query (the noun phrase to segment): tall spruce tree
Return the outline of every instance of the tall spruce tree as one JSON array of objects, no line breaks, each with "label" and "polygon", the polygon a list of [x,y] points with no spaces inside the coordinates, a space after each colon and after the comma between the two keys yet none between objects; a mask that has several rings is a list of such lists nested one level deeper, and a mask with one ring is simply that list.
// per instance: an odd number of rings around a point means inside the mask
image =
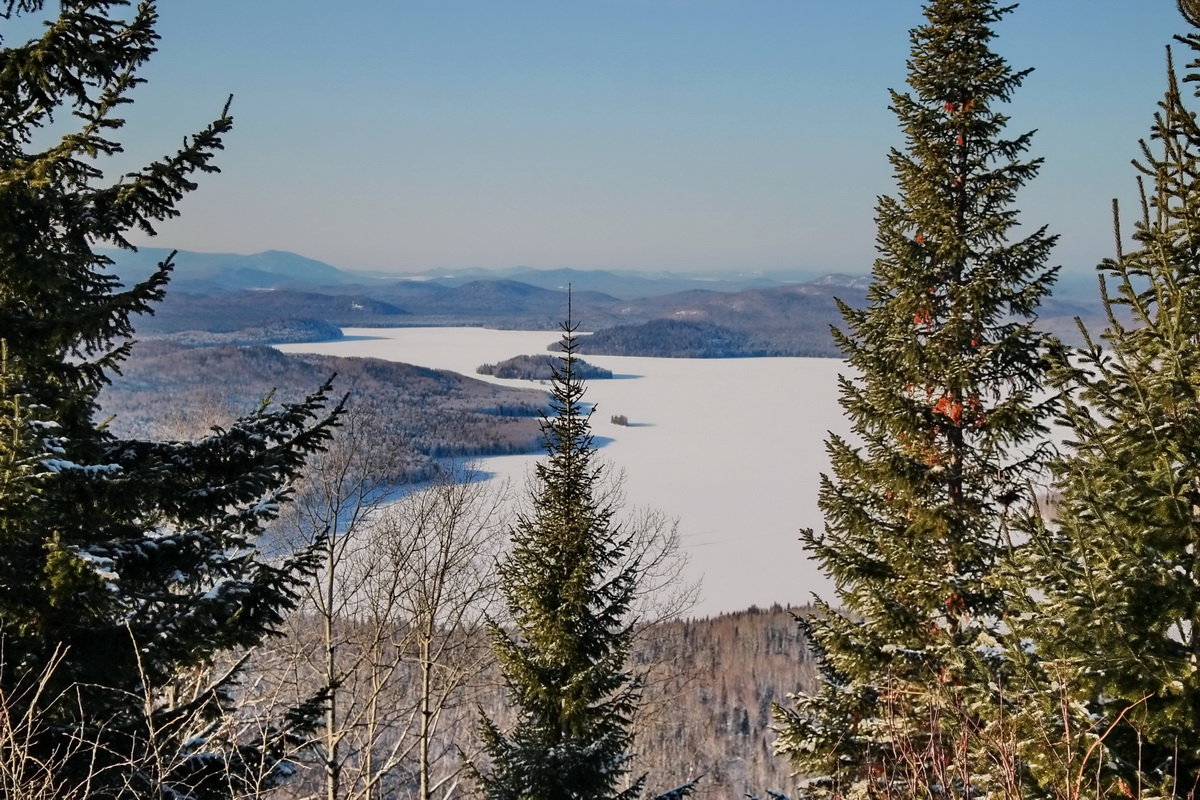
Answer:
[{"label": "tall spruce tree", "polygon": [[842,308],[847,330],[834,333],[856,375],[841,380],[841,401],[858,442],[834,435],[827,443],[834,475],[823,477],[819,502],[825,517],[824,532],[805,531],[805,545],[837,587],[843,611],[826,606],[802,623],[818,654],[824,680],[818,692],[777,713],[782,728],[776,750],[789,758],[812,791],[844,796],[971,796],[996,789],[1002,778],[981,752],[998,699],[993,694],[1005,670],[1000,648],[1003,596],[992,574],[1005,551],[1008,511],[1027,501],[1025,483],[1039,462],[1047,412],[1038,398],[1048,341],[1033,328],[1035,310],[1055,276],[1045,265],[1055,238],[1040,229],[1020,239],[1014,195],[1037,172],[1039,160],[1022,160],[1032,134],[1004,137],[1007,117],[999,110],[1026,77],[990,49],[994,25],[1012,9],[988,0],[932,0],[924,6],[925,23],[912,31],[907,93],[891,92],[891,105],[906,136],[906,148],[889,154],[900,191],[877,202],[877,259],[865,309]]},{"label": "tall spruce tree", "polygon": [[[485,716],[480,727],[490,765],[475,772],[482,793],[491,800],[628,800],[641,797],[645,776],[630,782],[631,717],[640,698],[640,687],[627,662],[634,632],[631,608],[636,588],[636,554],[630,552],[633,542],[614,522],[615,509],[602,500],[603,466],[596,462],[588,410],[582,400],[586,388],[577,373],[575,326],[568,315],[561,342],[563,356],[551,382],[551,412],[541,423],[547,458],[537,465],[531,513],[520,516],[512,532],[512,551],[500,567],[500,582],[511,620],[510,628],[493,625],[494,647],[510,698],[518,713],[515,728],[507,734]],[[691,783],[659,796],[658,800],[677,800],[690,794]]]},{"label": "tall spruce tree", "polygon": [[[1055,375],[1068,391],[1064,411],[1069,447],[1056,466],[1057,513],[1032,535],[1023,577],[1038,589],[1026,598],[1030,608],[1015,622],[1021,635],[1034,643],[1042,680],[1024,703],[1034,776],[1058,795],[1193,797],[1200,787],[1200,382],[1200,126],[1185,101],[1168,51],[1168,86],[1139,161],[1142,213],[1133,235],[1134,251],[1123,253],[1118,226],[1116,258],[1101,265],[1109,327]],[[1200,53],[1200,36],[1194,31],[1178,40],[1195,55]],[[1200,82],[1200,60],[1192,60],[1184,82]],[[1200,6],[1179,3],[1195,28]]]},{"label": "tall spruce tree", "polygon": [[[170,268],[169,258],[148,281],[126,288],[110,273],[111,260],[94,249],[98,245],[130,247],[125,234],[176,215],[175,204],[194,187],[193,174],[216,171],[209,161],[232,123],[227,113],[184,143],[179,151],[112,182],[104,182],[103,161],[122,149],[112,136],[124,124],[117,114],[139,81],[135,74],[156,49],[156,9],[150,1],[131,7],[120,0],[64,0],[36,39],[0,48],[0,415],[0,694],[5,720],[32,720],[17,752],[6,746],[4,764],[60,796],[213,798],[250,793],[280,777],[289,725],[301,725],[300,716],[256,732],[255,741],[240,740],[219,724],[230,712],[230,679],[195,683],[189,692],[177,691],[181,674],[195,678],[224,653],[258,644],[294,603],[296,585],[311,564],[307,553],[273,564],[256,550],[256,540],[307,454],[323,446],[332,420],[322,416],[324,389],[297,404],[262,409],[194,443],[118,439],[96,420],[98,394],[129,351],[133,317],[162,297]],[[42,0],[11,0],[1,5],[3,20],[42,11]],[[73,114],[78,128],[59,136]]]}]

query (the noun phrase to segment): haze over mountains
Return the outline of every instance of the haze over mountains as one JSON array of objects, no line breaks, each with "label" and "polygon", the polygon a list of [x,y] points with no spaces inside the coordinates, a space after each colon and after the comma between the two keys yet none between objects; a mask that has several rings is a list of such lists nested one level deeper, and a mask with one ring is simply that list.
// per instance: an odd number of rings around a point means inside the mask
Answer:
[{"label": "haze over mountains", "polygon": [[[563,290],[569,285],[580,291],[595,291],[622,299],[649,297],[696,289],[732,291],[750,288],[768,288],[821,278],[821,273],[801,270],[781,271],[768,274],[729,271],[705,276],[683,275],[678,273],[561,269],[543,270],[520,266],[500,269],[468,268],[457,270],[436,269],[402,275],[391,273],[346,270],[287,251],[272,250],[250,255],[185,251],[177,251],[172,286],[181,290],[222,292],[234,289],[359,286],[394,283],[401,280],[425,282],[452,287],[476,281],[511,280],[546,289]],[[116,262],[115,272],[130,280],[145,279],[172,250],[143,247],[137,251],[111,250],[105,252]]]},{"label": "haze over mountains", "polygon": [[[829,333],[830,325],[841,325],[838,299],[854,307],[865,302],[867,275],[729,274],[702,277],[670,274],[516,268],[400,276],[350,272],[293,253],[274,251],[244,255],[179,251],[170,292],[155,314],[138,324],[141,335],[164,336],[186,345],[278,343],[335,339],[338,328],[352,326],[481,326],[515,329],[554,329],[566,313],[566,286],[572,286],[573,317],[587,330],[603,333],[582,345],[583,353],[677,357],[840,356]],[[1087,298],[1091,277],[1064,282],[1057,298],[1043,307],[1042,326],[1073,340],[1075,316],[1082,316],[1096,327],[1098,304]],[[137,252],[113,251],[114,271],[127,282],[144,279],[170,251],[144,247]]]}]

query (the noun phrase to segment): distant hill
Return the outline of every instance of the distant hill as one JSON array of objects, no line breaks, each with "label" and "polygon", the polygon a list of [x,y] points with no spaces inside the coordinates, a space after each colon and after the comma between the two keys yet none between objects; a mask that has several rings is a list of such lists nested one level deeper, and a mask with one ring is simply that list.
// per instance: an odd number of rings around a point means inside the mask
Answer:
[{"label": "distant hill", "polygon": [[169,292],[165,300],[155,307],[155,315],[141,319],[136,326],[140,333],[173,333],[181,331],[204,331],[223,333],[264,326],[281,320],[316,319],[338,326],[392,326],[403,324],[408,313],[394,305],[363,294],[327,294],[286,290],[254,290],[215,294],[195,294],[182,291]]},{"label": "distant hill", "polygon": [[262,399],[272,394],[277,402],[296,402],[335,373],[335,396],[349,392],[351,405],[363,409],[364,438],[395,456],[397,481],[425,480],[437,471],[437,459],[529,452],[540,448],[539,414],[547,408],[545,391],[501,386],[450,372],[373,359],[284,354],[269,347],[223,347],[189,348],[168,341],[143,341],[136,346],[121,373],[101,395],[102,414],[112,415],[111,428],[123,435],[168,439],[200,435],[212,425],[227,425],[235,416],[256,410]]},{"label": "distant hill", "polygon": [[[444,286],[422,282],[402,281],[379,287],[374,296],[406,309],[415,316],[446,319],[446,324],[461,324],[455,320],[475,319],[484,324],[500,327],[515,327],[530,323],[540,327],[554,328],[563,319],[567,309],[567,291],[548,289],[509,279],[492,280],[475,280],[456,286]],[[572,301],[579,309],[611,307],[618,302],[616,298],[604,294],[585,291],[573,291]]]},{"label": "distant hill", "polygon": [[332,341],[343,337],[342,329],[323,320],[305,319],[275,321],[230,332],[213,332],[201,330],[188,330],[142,337],[147,340],[163,339],[188,347],[206,347],[226,345],[240,346]]},{"label": "distant hill", "polygon": [[[711,323],[663,319],[632,325],[623,325],[605,329],[590,335],[579,337],[577,341],[579,353],[602,355],[692,358],[724,358],[790,355],[751,334],[726,328]],[[560,345],[556,343],[550,349],[560,349]]]},{"label": "distant hill", "polygon": [[835,287],[852,288],[866,291],[871,281],[871,276],[866,274],[854,275],[849,275],[841,273],[829,273],[809,282],[812,286]]},{"label": "distant hill", "polygon": [[[172,287],[193,291],[218,292],[246,289],[265,289],[302,284],[314,286],[325,286],[361,282],[362,278],[342,271],[328,264],[285,251],[273,250],[249,255],[179,251],[173,261]],[[129,283],[143,280],[155,271],[159,265],[172,251],[168,249],[143,247],[136,251],[120,250],[107,250],[103,253],[114,260],[113,272]]]},{"label": "distant hill", "polygon": [[489,274],[479,270],[456,276],[430,277],[430,281],[440,285],[453,286],[472,281],[504,278],[547,289],[564,290],[569,286],[575,291],[593,291],[624,300],[661,296],[691,290],[738,291],[750,288],[768,288],[800,282],[779,277],[756,275],[737,276],[727,275],[704,277],[664,274],[643,274],[597,270],[557,269],[539,270],[524,268]]}]

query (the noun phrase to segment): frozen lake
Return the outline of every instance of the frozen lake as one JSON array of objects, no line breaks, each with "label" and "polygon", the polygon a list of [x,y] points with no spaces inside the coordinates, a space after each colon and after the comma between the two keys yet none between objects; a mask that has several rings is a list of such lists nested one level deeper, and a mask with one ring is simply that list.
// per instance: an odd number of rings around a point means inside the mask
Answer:
[{"label": "frozen lake", "polygon": [[[821,524],[816,502],[819,473],[828,467],[823,443],[828,430],[849,431],[837,401],[836,376],[847,368],[841,360],[808,358],[686,359],[586,356],[584,360],[613,371],[615,379],[588,382],[586,399],[597,405],[592,427],[604,461],[626,473],[627,506],[656,508],[679,519],[683,546],[690,556],[689,577],[702,579],[701,600],[691,613],[701,616],[758,605],[807,603],[814,591],[832,600],[830,585],[805,557],[797,532]],[[519,355],[543,353],[559,337],[553,332],[502,331],[473,328],[346,329],[347,339],[333,342],[279,346],[281,351],[378,358],[453,371],[492,382],[528,386],[528,381],[507,381],[476,375],[475,367]],[[491,475],[510,478],[520,488],[537,455],[481,458],[477,467]],[[627,415],[630,427],[612,425],[611,415]]]}]

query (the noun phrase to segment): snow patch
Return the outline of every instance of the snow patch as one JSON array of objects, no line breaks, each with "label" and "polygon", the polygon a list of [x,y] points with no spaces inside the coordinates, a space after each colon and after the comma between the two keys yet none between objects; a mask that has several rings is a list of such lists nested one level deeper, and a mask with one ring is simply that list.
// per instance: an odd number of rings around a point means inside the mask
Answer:
[{"label": "snow patch", "polygon": [[68,471],[76,471],[94,475],[104,474],[113,475],[123,472],[123,468],[117,464],[95,465],[83,465],[67,460],[53,458],[42,460],[42,466],[50,472],[57,474]]}]

